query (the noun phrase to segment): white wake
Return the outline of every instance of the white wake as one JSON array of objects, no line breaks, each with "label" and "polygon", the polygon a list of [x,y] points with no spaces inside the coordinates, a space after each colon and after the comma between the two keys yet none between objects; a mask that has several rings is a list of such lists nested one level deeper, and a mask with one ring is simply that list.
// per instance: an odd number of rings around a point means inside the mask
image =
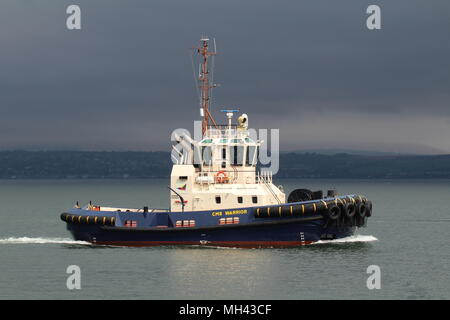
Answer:
[{"label": "white wake", "polygon": [[[87,245],[91,245],[91,243],[83,241],[79,241],[73,240],[69,238],[56,238],[34,237],[10,237],[6,238],[0,239],[0,244],[66,244]],[[348,237],[332,240],[320,240],[316,242],[312,243],[313,245],[322,244],[349,243],[366,242],[378,241],[376,237],[369,235],[354,235]]]},{"label": "white wake", "polygon": [[348,237],[332,240],[320,240],[316,242],[312,243],[315,244],[325,244],[344,243],[367,242],[377,241],[378,239],[375,237],[371,235],[353,235]]},{"label": "white wake", "polygon": [[67,238],[55,238],[33,237],[8,237],[10,238],[6,238],[0,239],[0,244],[71,244],[90,245],[90,242],[71,240],[73,239]]}]

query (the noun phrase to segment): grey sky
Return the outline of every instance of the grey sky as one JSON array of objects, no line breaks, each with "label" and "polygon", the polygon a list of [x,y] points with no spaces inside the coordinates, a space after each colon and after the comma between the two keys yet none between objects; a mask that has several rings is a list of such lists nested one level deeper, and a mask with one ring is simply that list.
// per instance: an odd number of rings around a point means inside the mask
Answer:
[{"label": "grey sky", "polygon": [[[215,81],[222,86],[215,90],[213,112],[222,106],[237,108],[249,114],[250,127],[280,128],[280,143],[283,150],[335,148],[422,153],[450,153],[450,1],[421,1],[415,0],[377,1],[345,0],[270,1],[264,0],[190,1],[36,0],[5,0],[0,3],[0,149],[170,150],[170,132],[176,128],[192,129],[192,121],[199,117],[197,100],[189,52],[203,34],[216,38],[219,54],[216,59]],[[66,30],[66,6],[77,3],[82,9],[82,31]],[[382,9],[382,30],[370,31],[366,28],[366,7],[377,3]],[[224,123],[223,115],[215,111],[216,119]]]}]

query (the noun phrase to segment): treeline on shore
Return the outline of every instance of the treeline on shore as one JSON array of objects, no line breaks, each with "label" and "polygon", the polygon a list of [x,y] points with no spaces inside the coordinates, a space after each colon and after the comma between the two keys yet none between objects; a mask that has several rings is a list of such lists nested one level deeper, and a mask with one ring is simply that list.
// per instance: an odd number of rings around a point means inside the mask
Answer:
[{"label": "treeline on shore", "polygon": [[[78,151],[0,151],[0,179],[56,179],[141,178],[169,178],[172,162],[168,152],[100,152]],[[391,155],[375,156],[346,154],[344,153],[329,155],[314,153],[281,153],[280,158],[280,167],[276,177],[281,178],[374,179],[409,179],[432,178],[450,178],[450,155]]]}]

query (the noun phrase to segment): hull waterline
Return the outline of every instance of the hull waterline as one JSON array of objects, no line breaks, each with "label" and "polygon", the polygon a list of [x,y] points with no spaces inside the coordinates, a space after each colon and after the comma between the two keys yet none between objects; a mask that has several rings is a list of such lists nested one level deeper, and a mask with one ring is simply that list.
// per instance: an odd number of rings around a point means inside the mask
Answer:
[{"label": "hull waterline", "polygon": [[207,227],[171,229],[163,228],[132,228],[108,226],[86,226],[74,224],[68,224],[68,228],[75,240],[86,241],[98,245],[127,246],[137,247],[156,246],[179,246],[183,245],[194,246],[232,247],[243,248],[259,248],[268,247],[281,248],[307,245],[325,239],[337,239],[353,235],[358,227],[352,226],[325,226],[323,219],[306,219],[302,221],[286,221],[281,222],[241,225],[217,226]]}]

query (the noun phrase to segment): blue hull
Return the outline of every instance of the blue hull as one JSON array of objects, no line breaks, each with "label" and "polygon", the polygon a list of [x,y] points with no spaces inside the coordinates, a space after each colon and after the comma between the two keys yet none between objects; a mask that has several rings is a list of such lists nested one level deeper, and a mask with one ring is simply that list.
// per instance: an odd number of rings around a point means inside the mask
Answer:
[{"label": "blue hull", "polygon": [[322,220],[292,222],[279,224],[244,225],[234,226],[234,225],[209,228],[163,229],[135,229],[116,227],[85,226],[73,224],[67,226],[75,239],[105,245],[132,246],[184,245],[202,245],[236,247],[278,247],[299,246],[312,243],[322,239],[335,239],[353,235],[357,227],[332,227],[324,228]]},{"label": "blue hull", "polygon": [[312,243],[322,239],[336,239],[353,235],[358,227],[365,226],[367,218],[358,216],[350,217],[343,215],[339,218],[330,216],[331,209],[339,204],[343,207],[346,201],[356,204],[364,204],[368,200],[362,197],[346,196],[345,197],[325,199],[260,207],[250,207],[226,210],[187,212],[170,212],[161,210],[132,212],[91,210],[75,208],[61,215],[62,220],[67,223],[67,228],[72,234],[74,239],[102,245],[133,246],[186,245],[220,246],[235,247],[280,247],[299,246]]}]

